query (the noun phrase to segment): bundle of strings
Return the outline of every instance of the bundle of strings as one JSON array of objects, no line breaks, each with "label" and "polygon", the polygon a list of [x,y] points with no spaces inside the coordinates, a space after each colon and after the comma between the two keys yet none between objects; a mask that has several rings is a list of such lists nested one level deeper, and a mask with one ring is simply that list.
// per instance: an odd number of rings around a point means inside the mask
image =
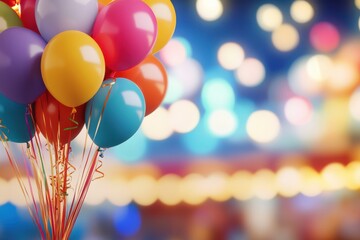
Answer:
[{"label": "bundle of strings", "polygon": [[[12,143],[8,141],[6,134],[6,127],[0,124],[1,132],[0,139],[3,145],[8,159],[18,181],[27,204],[28,209],[32,218],[40,233],[42,239],[50,239],[55,240],[68,239],[71,233],[84,201],[89,188],[92,181],[103,177],[104,175],[100,170],[102,163],[101,158],[104,150],[97,147],[86,136],[84,141],[83,148],[77,154],[73,152],[70,143],[61,144],[50,142],[48,138],[44,137],[37,131],[28,143],[24,144]],[[30,104],[27,113],[33,118]],[[75,121],[70,116],[69,121]]]}]

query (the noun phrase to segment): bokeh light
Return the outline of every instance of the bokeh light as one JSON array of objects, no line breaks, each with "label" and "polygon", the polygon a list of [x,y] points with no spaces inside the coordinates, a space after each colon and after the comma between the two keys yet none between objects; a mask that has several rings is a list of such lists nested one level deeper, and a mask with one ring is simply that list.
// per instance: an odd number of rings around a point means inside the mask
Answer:
[{"label": "bokeh light", "polygon": [[280,122],[278,118],[273,112],[266,110],[260,110],[253,113],[252,113],[247,122],[246,128],[249,136],[253,141],[260,143],[268,143],[272,141],[279,135],[280,129]]},{"label": "bokeh light", "polygon": [[345,180],[346,178],[346,170],[344,166],[339,163],[332,163],[328,165],[321,171],[321,175],[323,179],[324,185],[324,189],[327,190],[338,190],[343,188],[346,184]]},{"label": "bokeh light", "polygon": [[107,190],[108,187],[110,183],[107,179],[103,178],[104,179],[98,179],[92,182],[90,187],[89,188],[87,195],[85,199],[85,203],[93,206],[98,205],[102,203],[106,200]]},{"label": "bokeh light", "polygon": [[351,190],[358,190],[360,187],[360,162],[356,161],[350,163],[346,166],[347,174],[347,182],[346,186]]},{"label": "bokeh light", "polygon": [[310,78],[317,81],[321,83],[328,79],[330,75],[333,65],[332,59],[329,57],[325,55],[319,54],[312,56],[307,60],[306,67],[307,72]]},{"label": "bokeh light", "polygon": [[[2,179],[0,179],[0,190],[1,188],[4,192],[8,192],[11,190],[9,189],[8,188],[8,182]],[[7,194],[0,194],[0,206],[4,204],[8,201],[8,197]]]},{"label": "bokeh light", "polygon": [[161,107],[159,107],[152,113],[146,117],[145,117],[143,122],[141,128],[145,136],[153,140],[163,140],[169,137],[173,134],[173,129],[170,121],[170,117],[168,112],[165,108]]},{"label": "bokeh light", "polygon": [[220,46],[217,54],[218,60],[221,66],[226,69],[229,70],[233,70],[237,69],[241,65],[244,60],[245,56],[245,53],[242,47],[238,44],[234,42],[228,42]]},{"label": "bokeh light", "polygon": [[133,200],[138,204],[144,206],[148,206],[154,203],[157,199],[158,195],[157,188],[157,184],[156,180],[152,177],[148,175],[141,175],[134,177],[129,183],[130,190]]},{"label": "bokeh light", "polygon": [[231,194],[229,182],[229,177],[227,174],[220,172],[215,172],[211,174],[205,179],[209,198],[215,201],[217,201],[221,202],[229,200],[231,198]]},{"label": "bokeh light", "polygon": [[253,87],[258,85],[262,83],[265,77],[265,68],[263,64],[258,59],[252,58],[248,58],[244,60],[244,61],[240,66],[240,67],[236,69],[236,73],[235,73],[237,80],[241,85],[249,87]]},{"label": "bokeh light", "polygon": [[323,187],[323,182],[321,177],[319,173],[318,173],[312,168],[307,166],[305,167],[301,167],[299,171],[300,174],[302,178],[302,184],[301,193],[305,195],[306,196],[311,197],[319,195],[322,191]]},{"label": "bokeh light", "polygon": [[211,132],[215,135],[219,137],[227,137],[234,133],[236,129],[237,125],[237,120],[235,115],[234,112],[228,110],[220,109],[221,110],[216,110],[210,113],[208,120],[208,125]]},{"label": "bokeh light", "polygon": [[297,0],[292,3],[290,10],[291,17],[297,22],[300,23],[304,23],[308,22],[313,18],[314,14],[314,10],[312,6],[308,1],[302,0]]},{"label": "bokeh light", "polygon": [[138,208],[135,204],[129,204],[131,205],[116,208],[113,218],[114,222],[114,225],[116,229],[122,236],[129,237],[135,235],[139,230],[141,226],[141,216],[140,212]]},{"label": "bokeh light", "polygon": [[230,188],[232,192],[233,197],[238,200],[247,200],[251,198],[252,196],[252,175],[250,172],[246,171],[239,171],[234,174],[231,177],[229,181]]},{"label": "bokeh light", "polygon": [[337,48],[340,42],[340,35],[338,29],[332,24],[328,22],[320,22],[318,23],[317,23],[311,28],[310,33],[310,42],[313,47],[318,51],[323,52],[330,52]]},{"label": "bokeh light", "polygon": [[352,117],[354,119],[357,121],[360,121],[360,89],[356,89],[352,94],[349,101],[349,110]]},{"label": "bokeh light", "polygon": [[129,204],[132,200],[129,184],[127,180],[123,178],[119,177],[115,178],[117,179],[112,179],[112,184],[117,187],[113,187],[115,188],[106,187],[107,191],[107,199],[113,204],[117,206],[125,206]]},{"label": "bokeh light", "polygon": [[356,65],[352,62],[348,61],[344,59],[334,59],[331,71],[331,75],[329,77],[327,82],[327,86],[331,91],[336,92],[345,92],[354,89],[359,81],[359,73],[357,65]]},{"label": "bokeh light", "polygon": [[[202,67],[200,63],[194,59],[188,57],[185,61],[169,70],[169,76],[175,78],[181,86],[180,88],[179,95],[182,98],[188,98],[193,96],[198,93],[201,88],[203,81],[204,75]],[[171,88],[172,86],[168,86]],[[177,95],[179,94],[174,93]]]},{"label": "bokeh light", "polygon": [[210,21],[214,21],[221,17],[221,16],[223,13],[223,5],[221,1],[219,0],[197,0],[196,3],[196,9],[199,15],[203,20]]},{"label": "bokeh light", "polygon": [[286,118],[291,124],[296,125],[303,125],[309,122],[312,116],[312,106],[309,101],[303,98],[297,97],[293,97],[286,102],[284,109],[285,114]]},{"label": "bokeh light", "polygon": [[162,48],[159,54],[162,61],[162,62],[168,66],[173,67],[178,65],[184,62],[186,59],[188,55],[188,49],[187,51],[188,46],[185,45],[183,41],[175,38],[173,38]]},{"label": "bokeh light", "polygon": [[283,167],[278,171],[276,175],[276,179],[277,187],[279,194],[285,197],[292,197],[296,195],[300,192],[302,183],[301,181],[301,177],[299,173],[295,168],[291,167]]},{"label": "bokeh light", "polygon": [[275,48],[280,51],[285,52],[290,51],[297,47],[299,43],[299,34],[295,27],[289,24],[283,24],[275,29],[272,34],[272,42]]},{"label": "bokeh light", "polygon": [[174,131],[180,133],[186,133],[191,131],[196,127],[199,122],[200,118],[200,114],[199,110],[196,105],[192,102],[188,100],[181,100],[174,103],[170,106],[168,111],[170,116],[170,120]]},{"label": "bokeh light", "polygon": [[263,30],[267,31],[271,31],[275,29],[281,25],[283,20],[283,16],[279,8],[276,6],[272,4],[264,4],[257,10],[256,17],[258,24]]},{"label": "bokeh light", "polygon": [[201,97],[202,103],[206,110],[211,111],[211,110],[224,109],[231,109],[234,107],[235,103],[235,93],[232,87],[229,82],[224,79],[212,79],[210,80],[205,82],[205,83],[202,89]]},{"label": "bokeh light", "polygon": [[253,176],[252,187],[254,196],[264,200],[268,200],[273,198],[275,197],[277,193],[276,176],[273,172],[267,169],[261,169],[256,172]]},{"label": "bokeh light", "polygon": [[288,73],[288,77],[289,85],[292,91],[302,96],[315,96],[322,92],[324,83],[320,81],[315,80],[311,77],[310,76],[307,66],[307,64],[310,58],[309,56],[303,56],[295,61],[291,66]]},{"label": "bokeh light", "polygon": [[180,188],[181,178],[178,176],[174,174],[167,174],[169,175],[165,175],[158,180],[158,197],[161,202],[167,205],[171,206],[176,205],[181,202],[182,198],[181,199]]},{"label": "bokeh light", "polygon": [[[25,207],[26,205],[26,200],[24,195],[23,194],[21,189],[17,178],[13,178],[9,181],[8,182],[8,188],[6,189],[10,190],[7,192],[8,197],[8,201],[17,206],[21,207]],[[20,181],[24,182],[22,183],[27,183],[28,179],[25,177],[21,178],[20,177]],[[31,183],[33,187],[35,186],[33,180],[30,181],[33,183]]]},{"label": "bokeh light", "polygon": [[182,179],[180,186],[180,193],[182,197],[182,201],[188,204],[193,205],[198,205],[204,202],[207,198],[206,192],[204,187],[206,182],[204,177],[198,174],[193,173],[188,175]]}]

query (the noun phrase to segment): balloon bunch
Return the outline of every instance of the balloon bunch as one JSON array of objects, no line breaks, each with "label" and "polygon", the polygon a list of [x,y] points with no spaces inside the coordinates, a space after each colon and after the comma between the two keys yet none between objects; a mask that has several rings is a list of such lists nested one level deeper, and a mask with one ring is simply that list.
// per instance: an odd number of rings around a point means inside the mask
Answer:
[{"label": "balloon bunch", "polygon": [[[175,30],[176,16],[174,8],[170,0],[13,0],[0,2],[0,19],[4,20],[0,25],[0,137],[9,160],[16,171],[21,186],[28,203],[30,212],[44,239],[65,239],[69,237],[91,181],[98,175],[103,176],[99,169],[101,162],[98,157],[102,155],[104,149],[118,145],[130,138],[139,128],[144,118],[160,105],[165,95],[167,87],[167,74],[161,62],[154,56],[171,38]],[[71,142],[79,133],[85,125],[96,151],[85,153],[87,139],[85,141],[78,182],[74,188],[70,183],[78,169],[70,159]],[[21,168],[12,151],[12,143],[26,143],[26,147],[22,148],[29,161]],[[74,191],[70,209],[66,208],[70,188]],[[27,176],[29,181],[21,181],[23,175]]]}]

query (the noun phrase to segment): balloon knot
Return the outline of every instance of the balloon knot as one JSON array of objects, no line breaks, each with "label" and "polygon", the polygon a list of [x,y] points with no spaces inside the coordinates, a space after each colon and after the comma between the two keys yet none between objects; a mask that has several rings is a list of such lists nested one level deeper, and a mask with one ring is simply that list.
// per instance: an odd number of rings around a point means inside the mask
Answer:
[{"label": "balloon knot", "polygon": [[98,153],[99,151],[99,156],[102,158],[104,158],[104,153],[105,149],[100,147],[99,146]]}]

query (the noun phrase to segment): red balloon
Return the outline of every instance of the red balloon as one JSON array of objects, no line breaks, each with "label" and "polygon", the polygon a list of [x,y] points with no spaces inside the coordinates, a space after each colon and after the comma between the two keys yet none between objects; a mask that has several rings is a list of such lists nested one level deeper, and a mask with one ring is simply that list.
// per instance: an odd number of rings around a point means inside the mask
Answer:
[{"label": "red balloon", "polygon": [[49,92],[46,92],[38,98],[35,102],[35,121],[38,128],[41,132],[51,143],[63,145],[68,143],[78,135],[83,127],[85,120],[85,104],[80,106],[76,107],[76,111],[73,112],[73,108],[65,106],[55,99]]},{"label": "red balloon", "polygon": [[21,12],[21,19],[23,23],[24,27],[25,27],[38,33],[39,33],[35,18],[35,8],[36,0],[21,0],[21,6],[20,4]]},{"label": "red balloon", "polygon": [[2,0],[2,1],[11,7],[15,6],[16,4],[16,0]]},{"label": "red balloon", "polygon": [[139,64],[129,70],[116,72],[114,77],[119,77],[126,78],[132,81],[137,84],[143,93],[145,98],[146,106],[146,110],[145,117],[151,113],[160,105],[164,98],[166,93],[168,80],[166,70],[159,60],[155,57],[153,55],[149,55]]}]

